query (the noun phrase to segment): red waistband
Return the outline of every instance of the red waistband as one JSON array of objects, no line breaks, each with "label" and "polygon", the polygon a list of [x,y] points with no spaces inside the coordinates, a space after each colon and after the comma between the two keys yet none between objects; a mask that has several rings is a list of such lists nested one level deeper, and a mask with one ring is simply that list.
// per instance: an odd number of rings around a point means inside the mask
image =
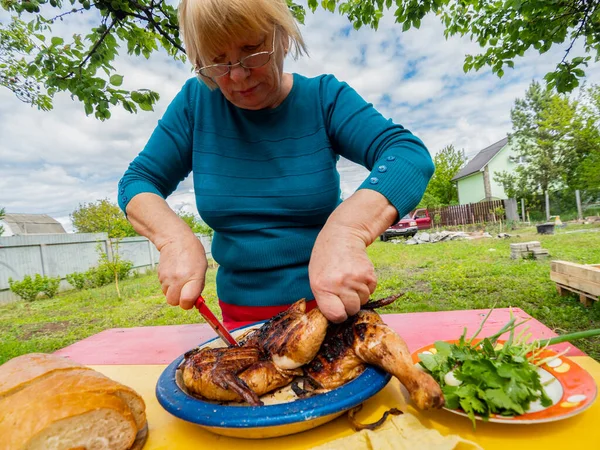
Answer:
[{"label": "red waistband", "polygon": [[[222,312],[224,326],[229,330],[251,324],[260,321],[267,320],[289,308],[290,305],[264,306],[243,306],[228,304],[220,300],[218,301]],[[307,307],[306,310],[307,312],[316,307],[316,300],[311,300],[306,302]]]}]

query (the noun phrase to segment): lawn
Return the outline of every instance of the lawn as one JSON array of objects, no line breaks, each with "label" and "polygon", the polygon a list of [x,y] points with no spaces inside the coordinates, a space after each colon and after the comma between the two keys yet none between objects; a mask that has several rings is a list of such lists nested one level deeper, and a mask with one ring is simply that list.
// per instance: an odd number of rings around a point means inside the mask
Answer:
[{"label": "lawn", "polygon": [[[380,313],[393,313],[499,307],[519,307],[560,334],[600,327],[600,305],[597,301],[589,308],[582,306],[576,296],[559,297],[549,275],[551,258],[586,264],[600,263],[600,227],[570,225],[551,235],[537,235],[534,228],[513,231],[514,236],[507,239],[482,239],[470,241],[453,241],[411,246],[400,243],[376,241],[368,250],[379,276],[379,284],[374,299],[404,291],[404,296],[394,304],[382,309]],[[150,272],[121,282],[122,299],[117,298],[114,285],[92,290],[64,292],[52,299],[42,299],[31,302],[20,301],[0,306],[0,363],[18,355],[31,352],[51,352],[108,328],[195,323],[203,321],[195,310],[186,311],[166,305],[155,274]],[[509,243],[539,240],[552,257],[546,260],[511,260]],[[209,269],[204,295],[213,311],[217,312],[215,281],[216,269]],[[600,362],[600,337],[578,341],[576,345]]]}]

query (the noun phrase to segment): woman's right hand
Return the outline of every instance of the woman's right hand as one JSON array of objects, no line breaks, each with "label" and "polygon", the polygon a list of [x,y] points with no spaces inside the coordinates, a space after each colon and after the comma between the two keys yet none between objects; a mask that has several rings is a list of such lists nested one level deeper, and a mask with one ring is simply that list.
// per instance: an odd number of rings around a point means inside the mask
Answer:
[{"label": "woman's right hand", "polygon": [[167,242],[159,249],[160,255],[158,270],[158,277],[162,290],[166,297],[167,303],[173,306],[179,306],[186,310],[193,308],[197,299],[204,289],[206,271],[208,265],[205,250],[200,241],[190,230],[190,233]]},{"label": "woman's right hand", "polygon": [[204,247],[188,225],[172,211],[164,199],[154,193],[140,193],[131,199],[127,207],[127,215],[135,230],[140,234],[149,238],[154,244],[160,253],[158,276],[163,291],[169,304],[174,306],[178,305],[187,310],[194,307],[195,302],[204,289],[207,264],[206,253]]}]

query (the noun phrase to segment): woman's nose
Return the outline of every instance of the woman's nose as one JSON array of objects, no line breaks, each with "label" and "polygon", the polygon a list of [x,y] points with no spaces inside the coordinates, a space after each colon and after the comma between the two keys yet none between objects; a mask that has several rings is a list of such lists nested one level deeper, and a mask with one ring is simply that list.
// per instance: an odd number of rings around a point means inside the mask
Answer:
[{"label": "woman's nose", "polygon": [[231,80],[236,83],[243,81],[248,77],[250,73],[250,69],[246,69],[240,65],[237,65],[230,68],[230,72],[229,75]]}]

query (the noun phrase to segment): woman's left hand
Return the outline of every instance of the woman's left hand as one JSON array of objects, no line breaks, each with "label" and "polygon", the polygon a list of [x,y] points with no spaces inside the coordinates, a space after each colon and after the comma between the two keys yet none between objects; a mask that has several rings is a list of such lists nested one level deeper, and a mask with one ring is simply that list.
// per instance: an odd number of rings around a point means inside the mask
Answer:
[{"label": "woman's left hand", "polygon": [[328,223],[322,230],[314,245],[308,269],[311,288],[320,310],[328,320],[338,323],[344,321],[348,316],[356,314],[360,309],[361,305],[367,302],[377,286],[377,279],[373,265],[366,252],[365,236],[358,230],[351,227],[333,225]]}]

